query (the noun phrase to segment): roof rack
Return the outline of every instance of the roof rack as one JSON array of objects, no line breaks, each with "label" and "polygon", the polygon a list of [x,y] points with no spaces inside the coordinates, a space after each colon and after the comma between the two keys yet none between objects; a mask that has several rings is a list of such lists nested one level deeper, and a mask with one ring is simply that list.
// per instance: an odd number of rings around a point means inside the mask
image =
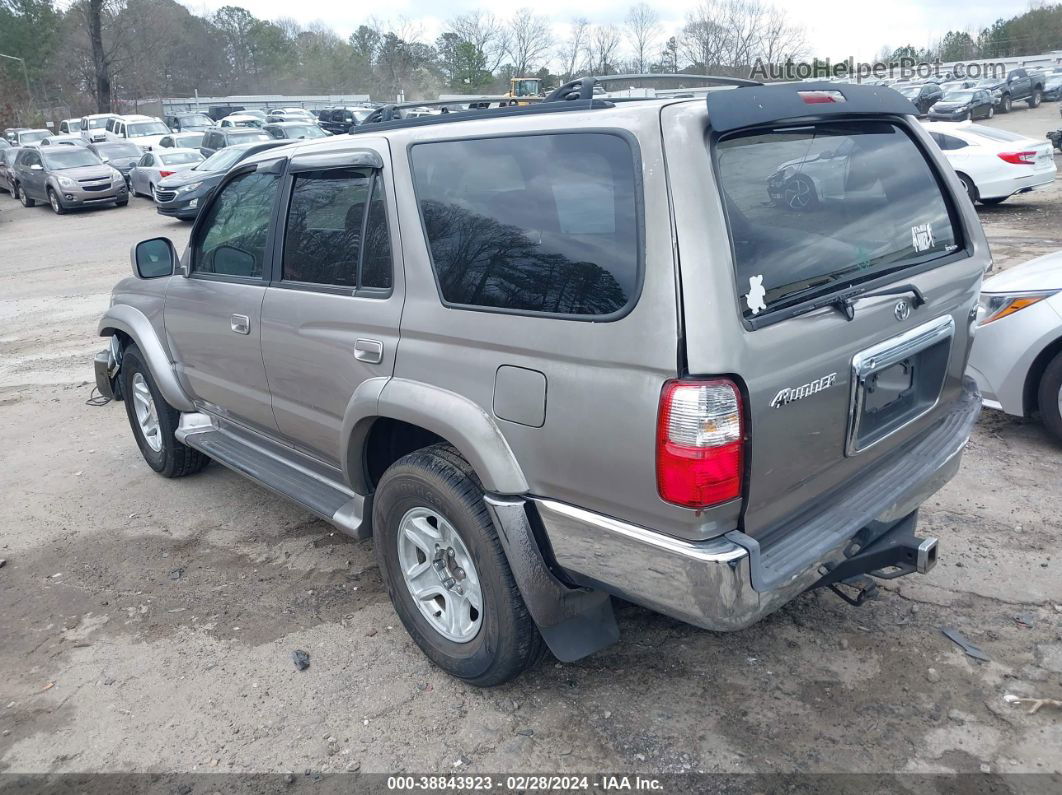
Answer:
[{"label": "roof rack", "polygon": [[709,81],[717,85],[726,85],[740,87],[762,86],[760,82],[746,79],[721,76],[666,73],[644,73],[640,74],[609,75],[605,76],[588,76],[572,80],[551,92],[543,101],[549,102],[593,99],[595,86],[610,82],[641,80],[658,80],[686,82],[693,80],[700,81]]},{"label": "roof rack", "polygon": [[412,118],[401,118],[394,115],[395,110],[443,104],[457,105],[464,104],[459,102],[437,103],[409,103],[387,106],[377,110],[382,111],[379,119],[374,120],[372,115],[352,130],[350,135],[366,134],[382,131],[464,121],[501,118],[513,116],[610,108],[615,107],[613,102],[598,99],[580,103],[560,102],[551,103],[543,101],[530,105],[454,111],[435,115]]}]

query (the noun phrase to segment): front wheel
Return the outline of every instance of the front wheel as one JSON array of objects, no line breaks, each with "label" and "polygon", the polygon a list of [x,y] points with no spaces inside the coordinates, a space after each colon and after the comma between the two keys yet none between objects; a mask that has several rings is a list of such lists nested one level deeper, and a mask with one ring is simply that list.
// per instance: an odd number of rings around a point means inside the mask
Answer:
[{"label": "front wheel", "polygon": [[55,191],[49,188],[48,193],[49,202],[53,211],[58,215],[66,214],[66,209],[61,203]]},{"label": "front wheel", "polygon": [[440,444],[411,453],[392,465],[381,478],[373,500],[374,543],[377,560],[392,603],[408,633],[429,658],[448,673],[477,686],[494,686],[511,680],[536,663],[545,651],[545,644],[522,599],[484,501],[484,491],[472,469],[451,446]]},{"label": "front wheel", "polygon": [[1004,95],[1001,101],[1001,112],[1005,113],[1009,113],[1012,109],[1012,98],[1008,95]]},{"label": "front wheel", "polygon": [[1058,353],[1048,365],[1041,379],[1038,391],[1038,405],[1043,423],[1056,439],[1062,442],[1062,353]]},{"label": "front wheel", "polygon": [[18,197],[24,207],[30,208],[35,207],[36,201],[28,196],[23,185],[19,184],[17,187]]},{"label": "front wheel", "polygon": [[120,370],[121,390],[129,422],[135,438],[145,460],[153,470],[166,477],[174,478],[192,474],[204,468],[209,461],[208,457],[178,441],[175,436],[181,414],[166,402],[159,391],[142,354],[134,343],[123,351]]},{"label": "front wheel", "polygon": [[988,110],[987,117],[988,119],[992,119],[994,117],[995,113],[995,108],[994,106],[990,106]]}]

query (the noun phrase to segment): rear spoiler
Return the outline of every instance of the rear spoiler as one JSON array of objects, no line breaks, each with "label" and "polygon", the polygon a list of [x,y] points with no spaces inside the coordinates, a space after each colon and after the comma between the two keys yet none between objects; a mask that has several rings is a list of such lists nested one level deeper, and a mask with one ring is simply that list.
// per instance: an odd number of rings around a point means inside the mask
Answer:
[{"label": "rear spoiler", "polygon": [[809,82],[751,86],[709,92],[706,99],[711,129],[719,133],[767,124],[838,117],[894,115],[917,115],[918,111],[910,101],[889,87],[823,82]]}]

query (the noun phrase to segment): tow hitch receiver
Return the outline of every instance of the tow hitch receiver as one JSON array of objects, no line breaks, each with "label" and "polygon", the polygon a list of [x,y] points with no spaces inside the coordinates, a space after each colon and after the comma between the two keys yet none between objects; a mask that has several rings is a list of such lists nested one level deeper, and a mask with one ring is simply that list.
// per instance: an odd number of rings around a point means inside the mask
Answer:
[{"label": "tow hitch receiver", "polygon": [[[913,573],[927,573],[937,562],[937,538],[917,538],[914,533],[917,522],[917,510],[875,538],[871,537],[875,529],[869,526],[852,538],[844,552],[846,559],[837,563],[825,565],[822,570],[823,577],[811,588],[828,587],[844,600],[857,607],[877,594],[877,586],[870,577],[887,580]],[[855,592],[849,596],[848,590]]]}]

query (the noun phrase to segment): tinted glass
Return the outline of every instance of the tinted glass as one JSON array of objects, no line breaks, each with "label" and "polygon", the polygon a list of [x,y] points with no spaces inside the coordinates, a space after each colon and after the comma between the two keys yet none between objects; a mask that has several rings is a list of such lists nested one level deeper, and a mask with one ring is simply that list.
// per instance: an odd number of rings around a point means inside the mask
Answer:
[{"label": "tinted glass", "polygon": [[575,315],[607,315],[624,308],[637,288],[640,254],[636,185],[632,153],[625,140],[615,135],[587,133],[526,136],[414,145],[412,155],[417,195],[442,295],[446,302],[536,313]]},{"label": "tinted glass", "polygon": [[887,122],[823,124],[726,138],[716,146],[719,180],[729,219],[737,272],[741,308],[747,317],[944,256],[958,248],[955,229],[939,185],[923,155],[904,131]]},{"label": "tinted glass", "polygon": [[308,283],[355,287],[362,231],[371,181],[368,174],[347,169],[300,173],[296,175],[289,207],[282,265],[282,279]]},{"label": "tinted glass", "polygon": [[239,176],[228,184],[210,207],[203,226],[198,230],[193,255],[194,268],[196,272],[258,278],[262,275],[266,243],[278,181],[277,175],[254,172]]},{"label": "tinted glass", "polygon": [[392,261],[389,232],[387,222],[383,179],[378,173],[374,181],[374,186],[368,211],[362,255],[361,276],[359,286],[365,288],[381,288],[386,289],[392,287]]}]

